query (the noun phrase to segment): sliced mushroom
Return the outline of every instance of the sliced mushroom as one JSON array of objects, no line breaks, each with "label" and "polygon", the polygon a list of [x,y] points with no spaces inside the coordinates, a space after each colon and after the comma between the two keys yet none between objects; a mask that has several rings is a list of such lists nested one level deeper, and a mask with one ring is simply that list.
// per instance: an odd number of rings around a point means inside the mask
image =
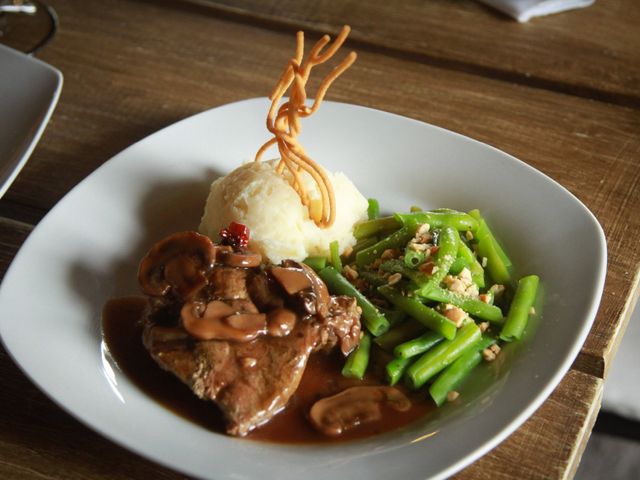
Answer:
[{"label": "sliced mushroom", "polygon": [[313,269],[304,263],[299,264],[310,280],[312,285],[312,289],[315,296],[316,306],[316,313],[324,319],[329,313],[330,296],[326,285],[320,278]]},{"label": "sliced mushroom", "polygon": [[283,337],[289,335],[295,326],[297,321],[297,317],[296,313],[289,309],[285,308],[278,308],[271,311],[267,314],[267,330],[269,335],[276,337]]},{"label": "sliced mushroom", "polygon": [[224,250],[219,250],[217,256],[216,261],[220,263],[231,267],[248,268],[252,268],[259,267],[262,261],[262,257],[260,253],[249,251],[235,252],[231,249],[226,249]]},{"label": "sliced mushroom", "polygon": [[186,303],[181,310],[180,314],[183,326],[190,335],[202,340],[228,340],[240,342],[247,342],[266,332],[266,314],[250,312],[239,312],[229,304],[216,300],[204,305],[194,302]]},{"label": "sliced mushroom", "polygon": [[411,401],[398,389],[388,386],[355,386],[347,389],[333,396],[324,398],[316,402],[310,410],[310,420],[314,427],[322,433],[329,436],[337,436],[359,425],[378,420],[382,417],[382,406],[386,405],[397,411],[408,411],[411,407]]},{"label": "sliced mushroom", "polygon": [[305,264],[289,260],[282,261],[282,266],[275,266],[270,269],[272,275],[283,288],[287,294],[296,299],[300,305],[309,315],[318,315],[324,319],[328,315],[330,297],[326,286],[313,270]]},{"label": "sliced mushroom", "polygon": [[311,281],[303,269],[297,266],[285,267],[275,266],[271,268],[271,273],[273,276],[283,288],[288,295],[294,295],[304,290],[312,289]]},{"label": "sliced mushroom", "polygon": [[189,299],[207,283],[207,276],[215,263],[216,247],[208,237],[191,231],[177,233],[165,238],[154,245],[140,263],[138,277],[143,292],[151,296],[163,296],[171,292],[181,299]]}]

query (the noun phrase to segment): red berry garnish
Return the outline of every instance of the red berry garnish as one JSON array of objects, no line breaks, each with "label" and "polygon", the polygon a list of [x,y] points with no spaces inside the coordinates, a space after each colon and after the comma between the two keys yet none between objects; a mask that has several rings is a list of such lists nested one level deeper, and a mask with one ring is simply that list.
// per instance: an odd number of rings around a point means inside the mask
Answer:
[{"label": "red berry garnish", "polygon": [[243,248],[247,247],[249,240],[249,230],[247,226],[236,222],[231,222],[228,228],[220,230],[219,234],[222,239],[221,243],[224,245],[229,245],[234,247]]}]

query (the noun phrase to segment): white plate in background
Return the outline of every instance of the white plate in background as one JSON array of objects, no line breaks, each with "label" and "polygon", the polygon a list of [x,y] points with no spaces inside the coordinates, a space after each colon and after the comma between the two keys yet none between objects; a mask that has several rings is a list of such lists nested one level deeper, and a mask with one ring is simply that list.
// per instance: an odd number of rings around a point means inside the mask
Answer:
[{"label": "white plate in background", "polygon": [[26,163],[42,134],[58,101],[63,81],[62,72],[39,60],[2,45],[0,45],[0,198],[5,193]]},{"label": "white plate in background", "polygon": [[137,293],[136,274],[138,261],[151,244],[171,232],[197,227],[211,180],[253,157],[258,147],[269,138],[263,123],[269,104],[266,99],[252,99],[212,109],[163,129],[122,152],[95,171],[60,201],[33,231],[17,255],[0,288],[0,332],[8,351],[31,379],[54,400],[92,428],[124,446],[162,464],[198,477],[236,480],[253,478],[304,479],[365,478],[370,480],[442,478],[451,475],[494,447],[528,418],[558,384],[576,356],[593,322],[602,292],[606,267],[606,246],[602,229],[591,213],[572,194],[540,172],[501,151],[458,134],[411,119],[358,106],[328,102],[305,123],[301,141],[311,156],[330,170],[343,170],[367,197],[376,197],[384,210],[406,210],[416,204],[426,208],[480,209],[501,239],[521,274],[539,273],[546,292],[546,302],[536,332],[514,349],[505,349],[501,365],[486,366],[465,385],[458,400],[404,429],[355,442],[306,446],[271,444],[232,438],[206,430],[179,417],[141,392],[104,354],[100,323],[101,308],[109,297]]}]

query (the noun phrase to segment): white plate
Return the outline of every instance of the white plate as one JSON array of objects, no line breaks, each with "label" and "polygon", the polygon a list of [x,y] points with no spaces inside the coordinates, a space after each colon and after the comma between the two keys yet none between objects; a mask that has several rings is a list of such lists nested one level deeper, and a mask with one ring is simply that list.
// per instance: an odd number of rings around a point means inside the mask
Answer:
[{"label": "white plate", "polygon": [[302,140],[310,154],[330,170],[344,170],[366,196],[376,196],[386,210],[405,210],[411,205],[465,209],[480,208],[498,233],[522,274],[535,272],[542,277],[548,297],[535,336],[504,356],[503,368],[486,368],[464,388],[459,401],[400,431],[352,443],[316,446],[275,445],[231,438],[205,430],[171,413],[138,390],[107,358],[101,345],[100,310],[109,297],[138,292],[135,280],[138,259],[154,241],[171,232],[197,226],[210,181],[251,158],[267,136],[263,123],[269,104],[260,98],[218,107],[175,124],[124,150],[73,189],[37,226],[16,257],[0,288],[0,331],[6,347],[31,379],[55,401],[100,433],[153,460],[192,475],[222,479],[275,478],[283,479],[362,478],[372,479],[443,477],[459,470],[496,445],[530,416],[558,383],[579,351],[596,313],[603,286],[606,263],[606,248],[602,230],[592,214],[570,193],[544,175],[507,154],[460,135],[410,119],[357,106],[325,102],[321,110],[305,124]]},{"label": "white plate", "polygon": [[62,74],[56,69],[41,61],[0,44],[0,197],[3,196],[27,161],[45,128],[58,100],[62,85]]}]

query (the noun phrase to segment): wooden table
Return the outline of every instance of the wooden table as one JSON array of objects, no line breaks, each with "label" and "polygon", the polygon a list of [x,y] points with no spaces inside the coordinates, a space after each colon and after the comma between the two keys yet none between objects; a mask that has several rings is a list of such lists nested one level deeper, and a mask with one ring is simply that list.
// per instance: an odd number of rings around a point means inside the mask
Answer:
[{"label": "wooden table", "polygon": [[[518,430],[494,450],[458,474],[458,478],[569,478],[574,474],[600,405],[602,384],[637,297],[640,255],[640,72],[640,4],[634,0],[609,0],[584,9],[519,24],[474,2],[445,0],[393,2],[381,0],[327,0],[316,2],[239,0],[159,1],[105,0],[98,2],[51,0],[60,17],[60,29],[55,39],[38,56],[63,71],[66,80],[59,104],[41,141],[21,175],[0,202],[0,272],[4,272],[28,233],[55,203],[88,174],[125,147],[164,126],[195,113],[236,100],[267,94],[293,48],[293,32],[302,28],[315,38],[322,32],[335,33],[344,22],[354,27],[348,44],[360,52],[358,63],[332,88],[329,98],[386,110],[442,126],[496,146],[529,163],[567,187],[595,213],[607,233],[609,266],[604,296],[595,324],[573,367],[543,406]],[[0,415],[0,478],[181,478],[177,474],[145,460],[105,440],[60,409],[29,382],[4,351],[0,349],[0,371],[3,381]]]}]

